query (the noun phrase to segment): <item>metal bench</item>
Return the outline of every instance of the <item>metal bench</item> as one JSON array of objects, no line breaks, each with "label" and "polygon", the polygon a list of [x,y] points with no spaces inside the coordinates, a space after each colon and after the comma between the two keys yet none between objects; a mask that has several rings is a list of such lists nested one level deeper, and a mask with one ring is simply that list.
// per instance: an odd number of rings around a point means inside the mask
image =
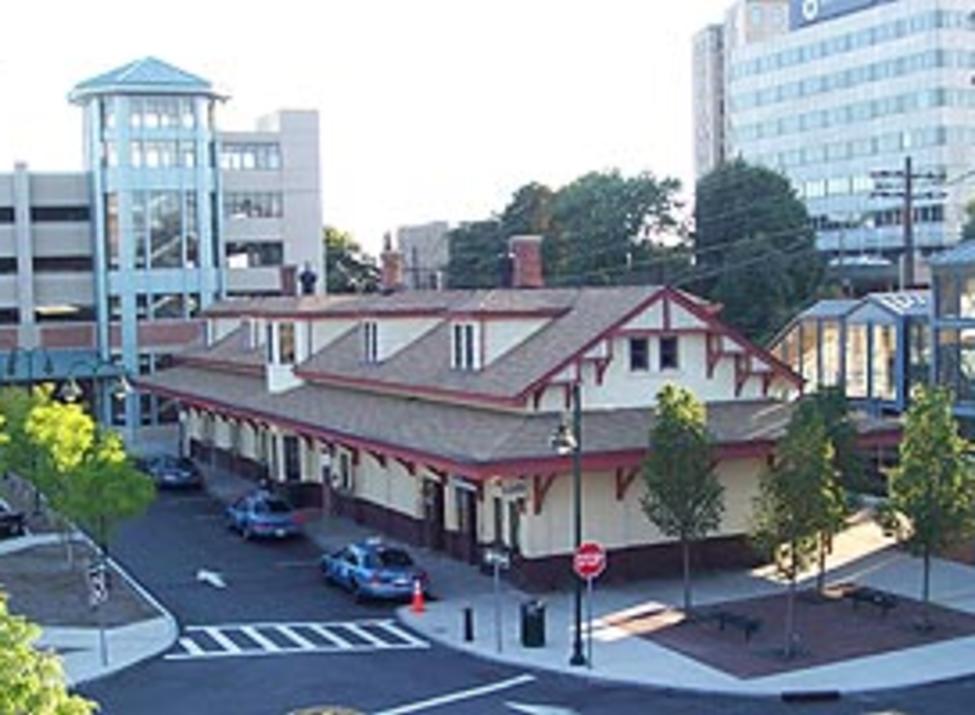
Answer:
[{"label": "metal bench", "polygon": [[751,637],[762,627],[762,620],[757,618],[752,617],[727,611],[719,611],[712,616],[718,622],[719,630],[724,631],[727,625],[738,629],[743,632],[746,642],[750,641]]},{"label": "metal bench", "polygon": [[895,608],[898,604],[897,598],[884,592],[868,587],[859,587],[850,591],[847,596],[852,602],[854,610],[862,603],[873,606],[881,610],[883,616],[886,616],[889,611]]}]

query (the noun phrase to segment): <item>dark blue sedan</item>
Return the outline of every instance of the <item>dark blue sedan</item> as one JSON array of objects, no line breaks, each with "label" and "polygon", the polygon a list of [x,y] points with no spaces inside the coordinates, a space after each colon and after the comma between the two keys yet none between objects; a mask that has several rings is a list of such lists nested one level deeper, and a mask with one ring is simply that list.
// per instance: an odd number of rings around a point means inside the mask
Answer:
[{"label": "dark blue sedan", "polygon": [[198,468],[191,459],[166,455],[158,455],[145,458],[139,461],[138,466],[153,479],[157,487],[161,489],[200,489],[204,484]]},{"label": "dark blue sedan", "polygon": [[300,526],[294,510],[287,502],[265,490],[259,490],[242,497],[228,506],[226,513],[228,527],[241,533],[246,540],[255,537],[286,538],[300,534]]},{"label": "dark blue sedan", "polygon": [[377,540],[351,544],[333,553],[324,555],[321,561],[322,572],[328,582],[341,586],[351,591],[359,602],[368,598],[381,599],[408,599],[412,594],[417,580],[426,595],[429,588],[429,578],[425,571],[418,567],[408,553],[402,549],[386,545]]}]

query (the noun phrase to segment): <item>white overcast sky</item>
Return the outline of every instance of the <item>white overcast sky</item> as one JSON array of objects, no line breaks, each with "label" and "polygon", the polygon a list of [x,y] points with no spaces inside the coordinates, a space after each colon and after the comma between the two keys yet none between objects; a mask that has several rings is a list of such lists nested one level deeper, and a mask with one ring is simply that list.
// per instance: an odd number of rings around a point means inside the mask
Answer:
[{"label": "white overcast sky", "polygon": [[251,2],[71,0],[67,2],[11,2],[3,8],[3,41],[0,45],[0,172],[22,159],[36,170],[74,170],[81,167],[81,113],[66,102],[67,91],[78,81],[149,54],[207,78],[233,96],[219,117],[222,128],[248,128],[255,117],[280,107],[317,108],[321,115],[323,220],[350,230],[370,249],[377,249],[383,230],[407,223],[481,218],[502,207],[514,188],[535,179],[557,186],[589,170],[618,167],[628,173],[647,169],[690,182],[692,163],[690,97],[690,38],[700,26],[719,19],[729,0],[342,0]]}]

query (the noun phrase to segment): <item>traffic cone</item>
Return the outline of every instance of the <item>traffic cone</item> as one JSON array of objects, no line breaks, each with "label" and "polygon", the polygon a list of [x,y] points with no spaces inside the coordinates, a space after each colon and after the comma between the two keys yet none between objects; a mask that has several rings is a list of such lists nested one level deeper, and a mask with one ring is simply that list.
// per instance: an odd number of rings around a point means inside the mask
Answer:
[{"label": "traffic cone", "polygon": [[416,579],[414,582],[414,586],[412,600],[410,608],[411,612],[417,614],[422,614],[425,610],[425,604],[424,595],[420,580]]}]

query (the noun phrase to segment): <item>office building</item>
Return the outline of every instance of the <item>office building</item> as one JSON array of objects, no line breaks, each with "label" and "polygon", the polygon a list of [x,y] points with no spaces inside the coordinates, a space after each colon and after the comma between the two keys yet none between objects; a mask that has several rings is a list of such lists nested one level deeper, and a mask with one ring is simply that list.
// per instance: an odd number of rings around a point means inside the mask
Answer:
[{"label": "office building", "polygon": [[[776,169],[788,176],[814,219],[820,249],[833,254],[867,253],[895,260],[904,251],[903,202],[896,194],[904,190],[904,182],[896,175],[878,183],[875,172],[903,170],[907,156],[912,159],[917,195],[913,209],[915,244],[922,253],[957,242],[964,219],[963,207],[973,192],[967,173],[975,156],[975,93],[972,83],[975,55],[970,48],[975,26],[971,2],[953,0],[791,0],[788,31],[739,45],[725,38],[724,109],[726,115],[724,157],[737,157]],[[889,197],[872,196],[877,189],[887,189]]]},{"label": "office building", "polygon": [[710,172],[728,157],[726,102],[726,66],[730,52],[754,43],[764,41],[788,30],[788,0],[739,0],[729,8],[722,23],[709,25],[693,37],[692,87],[695,175],[699,177]]},{"label": "office building", "polygon": [[12,174],[0,175],[0,341],[2,378],[10,382],[78,381],[102,419],[135,427],[175,419],[176,413],[150,397],[116,395],[112,377],[152,372],[170,362],[173,353],[202,337],[201,309],[226,296],[294,294],[297,273],[307,268],[323,276],[317,113],[285,110],[260,121],[255,132],[221,132],[217,125],[220,104],[227,100],[208,81],[153,58],[145,58],[77,84],[68,97],[82,109],[84,170],[56,174],[32,173],[19,163]]},{"label": "office building", "polygon": [[424,224],[399,227],[397,231],[397,242],[399,251],[402,256],[404,268],[404,282],[406,287],[413,290],[424,289],[439,289],[444,286],[447,267],[449,260],[449,244],[448,235],[450,228],[446,221],[435,221]]}]

